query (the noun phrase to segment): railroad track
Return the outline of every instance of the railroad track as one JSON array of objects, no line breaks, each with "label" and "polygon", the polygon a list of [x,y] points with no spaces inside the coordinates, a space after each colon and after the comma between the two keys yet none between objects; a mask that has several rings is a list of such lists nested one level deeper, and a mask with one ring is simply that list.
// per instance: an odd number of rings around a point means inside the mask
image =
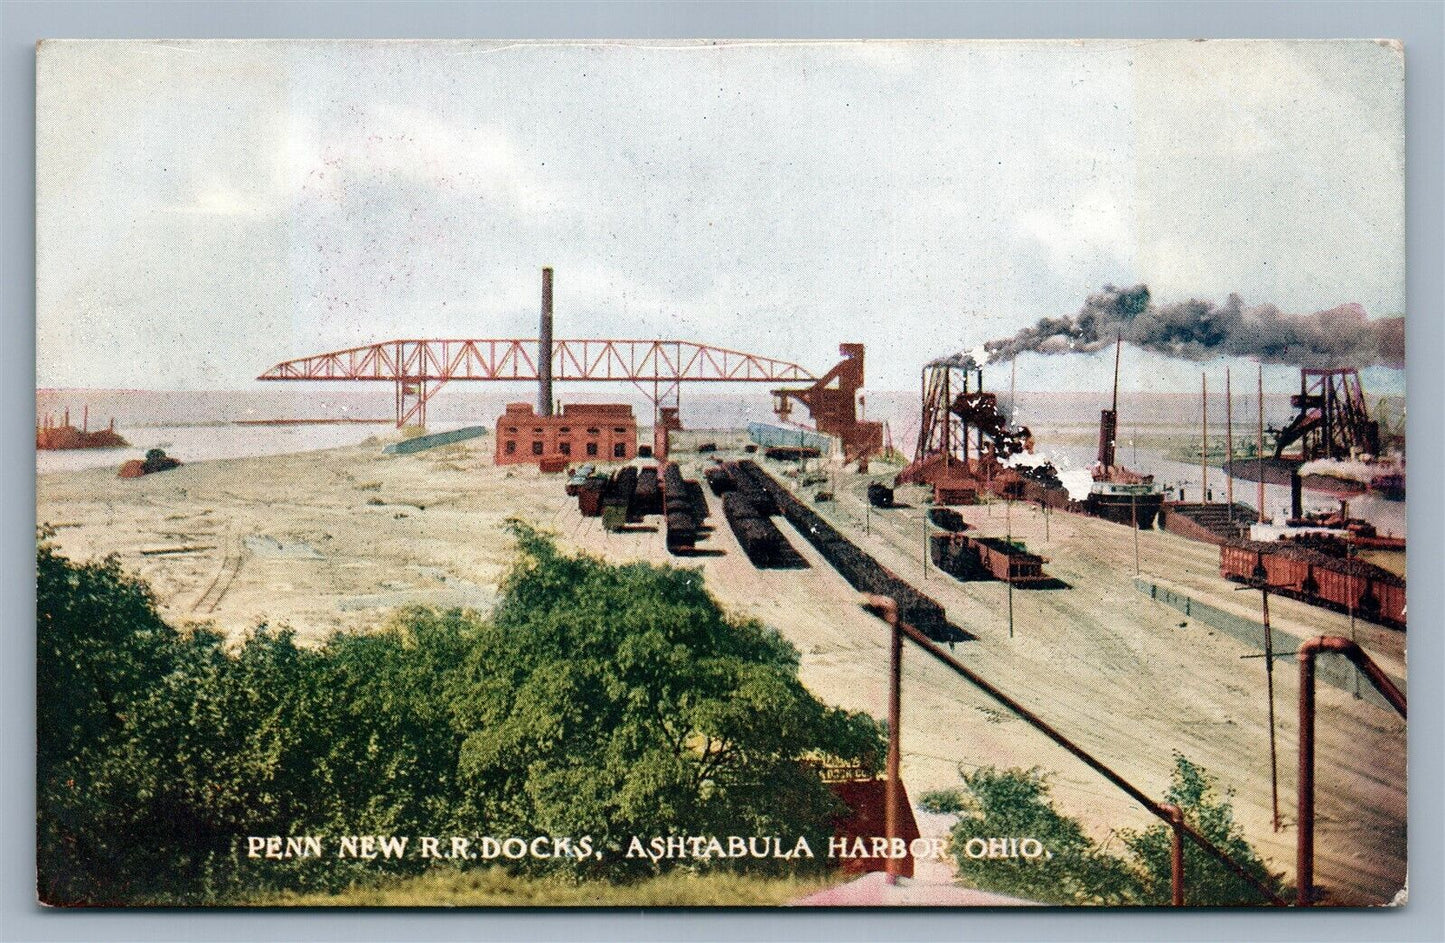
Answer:
[{"label": "railroad track", "polygon": [[206,614],[213,614],[232,584],[242,565],[243,559],[243,549],[241,539],[229,536],[225,543],[225,552],[220,566],[215,576],[202,594],[191,608],[191,613]]}]

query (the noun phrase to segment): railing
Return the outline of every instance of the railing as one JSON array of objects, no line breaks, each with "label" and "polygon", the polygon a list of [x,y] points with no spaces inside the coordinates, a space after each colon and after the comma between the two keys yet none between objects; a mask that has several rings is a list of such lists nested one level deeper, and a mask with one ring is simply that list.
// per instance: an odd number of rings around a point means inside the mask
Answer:
[{"label": "railing", "polygon": [[1297,906],[1313,905],[1315,756],[1315,660],[1320,653],[1340,654],[1352,662],[1403,719],[1407,716],[1406,698],[1386,674],[1354,641],[1338,636],[1323,636],[1306,640],[1295,653],[1299,664],[1299,762],[1298,771]]},{"label": "railing", "polygon": [[[907,637],[929,654],[1079,759],[1168,825],[1171,830],[1171,901],[1174,906],[1184,905],[1184,838],[1188,837],[1197,846],[1254,888],[1274,906],[1287,906],[1287,902],[1184,820],[1182,811],[1177,806],[1156,802],[1112,769],[1066,737],[1041,718],[987,681],[940,648],[919,630],[899,619],[896,603],[891,597],[864,593],[861,604],[889,624],[892,631],[890,658],[889,743],[886,826],[891,847],[897,825],[897,785],[900,753],[901,675],[902,637]],[[890,882],[896,879],[896,867],[890,858],[888,873]]]}]

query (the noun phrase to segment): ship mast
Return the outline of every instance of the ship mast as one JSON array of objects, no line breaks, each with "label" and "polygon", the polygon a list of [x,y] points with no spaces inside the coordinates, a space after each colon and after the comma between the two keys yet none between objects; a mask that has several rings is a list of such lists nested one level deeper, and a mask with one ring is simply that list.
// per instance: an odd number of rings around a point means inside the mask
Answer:
[{"label": "ship mast", "polygon": [[1115,443],[1117,427],[1117,408],[1119,363],[1122,338],[1121,333],[1116,340],[1116,352],[1111,409],[1101,411],[1097,459],[1100,467],[1095,476],[1097,480],[1106,480],[1112,472],[1115,462]]},{"label": "ship mast", "polygon": [[1121,348],[1122,344],[1122,334],[1121,332],[1116,335],[1116,355],[1114,368],[1113,387],[1113,394],[1111,407],[1111,411],[1117,419],[1118,385]]}]

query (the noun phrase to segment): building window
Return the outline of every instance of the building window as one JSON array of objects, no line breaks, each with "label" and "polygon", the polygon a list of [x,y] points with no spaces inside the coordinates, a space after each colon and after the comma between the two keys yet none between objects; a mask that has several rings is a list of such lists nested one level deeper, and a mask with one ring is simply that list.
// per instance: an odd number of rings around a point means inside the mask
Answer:
[{"label": "building window", "polygon": [[570,434],[570,427],[564,427],[559,427],[558,432],[561,434]]},{"label": "building window", "polygon": [[626,434],[627,430],[626,427],[615,427],[613,431],[617,434]]},{"label": "building window", "polygon": [[588,442],[586,445],[586,453],[588,457],[596,457],[598,454],[598,443],[594,442]]},{"label": "building window", "polygon": [[506,440],[504,446],[504,454],[509,455],[514,455],[516,452],[516,442],[513,440]]},{"label": "building window", "polygon": [[518,431],[517,427],[508,427],[506,430],[507,434],[512,435],[516,435]]},{"label": "building window", "polygon": [[614,457],[619,458],[627,458],[627,444],[624,442],[619,442],[614,445],[613,452]]},{"label": "building window", "polygon": [[544,452],[544,443],[540,440],[534,440],[532,443],[532,454],[535,456],[541,456]]},{"label": "building window", "polygon": [[595,428],[587,428],[587,434],[590,435],[595,436],[600,434],[600,429],[593,427]]},{"label": "building window", "polygon": [[559,442],[559,451],[562,456],[571,456],[571,443],[567,441]]}]

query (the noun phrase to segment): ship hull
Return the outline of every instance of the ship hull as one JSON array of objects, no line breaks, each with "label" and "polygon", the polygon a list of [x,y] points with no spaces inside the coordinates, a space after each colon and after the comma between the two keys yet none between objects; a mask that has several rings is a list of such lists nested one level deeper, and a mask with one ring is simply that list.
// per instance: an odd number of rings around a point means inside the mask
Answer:
[{"label": "ship hull", "polygon": [[1125,525],[1135,525],[1140,529],[1153,529],[1163,503],[1163,493],[1137,496],[1115,496],[1090,493],[1084,501],[1084,510],[1087,514]]}]

